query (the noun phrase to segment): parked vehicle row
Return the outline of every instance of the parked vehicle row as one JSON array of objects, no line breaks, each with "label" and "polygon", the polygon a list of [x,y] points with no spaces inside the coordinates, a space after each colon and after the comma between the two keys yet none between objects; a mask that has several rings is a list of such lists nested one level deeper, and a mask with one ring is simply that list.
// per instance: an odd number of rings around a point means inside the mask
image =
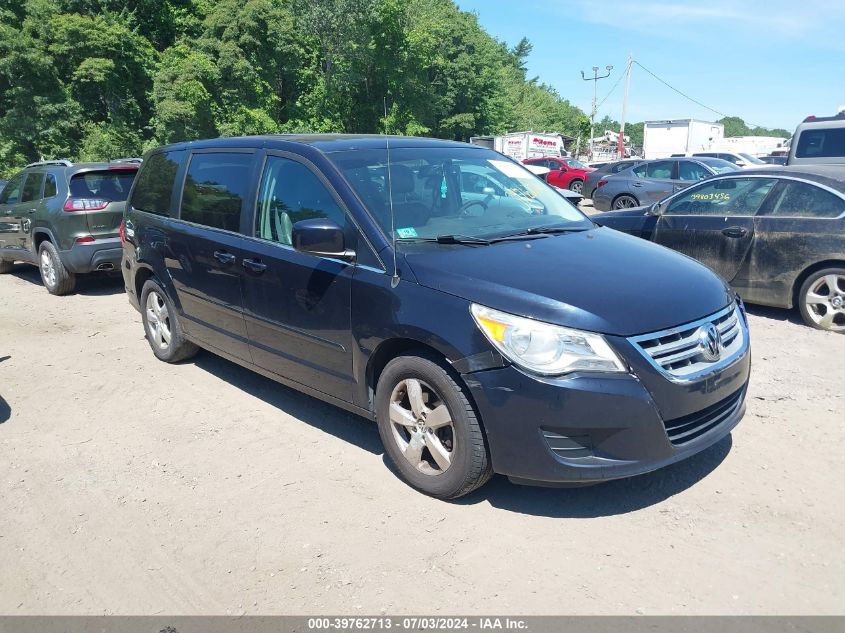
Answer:
[{"label": "parked vehicle row", "polygon": [[650,205],[595,215],[594,219],[601,224],[666,246],[700,260],[723,277],[747,302],[784,308],[798,307],[806,323],[810,326],[836,332],[845,332],[845,172],[840,166],[802,166],[736,171],[715,176]]},{"label": "parked vehicle row", "polygon": [[586,177],[593,170],[576,159],[560,157],[547,157],[543,158],[532,158],[521,161],[527,165],[533,165],[547,167],[550,171],[546,180],[552,185],[562,189],[569,189],[579,194],[583,194],[583,187]]}]

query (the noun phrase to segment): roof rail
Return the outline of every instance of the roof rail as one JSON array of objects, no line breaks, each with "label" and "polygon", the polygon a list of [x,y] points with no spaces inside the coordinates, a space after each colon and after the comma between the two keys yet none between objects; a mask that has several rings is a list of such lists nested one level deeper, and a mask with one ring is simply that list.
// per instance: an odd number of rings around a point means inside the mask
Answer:
[{"label": "roof rail", "polygon": [[143,159],[139,157],[129,157],[127,158],[111,159],[107,162],[112,163],[137,163],[139,164],[143,162]]},{"label": "roof rail", "polygon": [[45,160],[33,162],[27,165],[26,164],[26,168],[37,166],[64,166],[68,167],[73,165],[73,163],[66,159],[58,159],[56,160]]}]

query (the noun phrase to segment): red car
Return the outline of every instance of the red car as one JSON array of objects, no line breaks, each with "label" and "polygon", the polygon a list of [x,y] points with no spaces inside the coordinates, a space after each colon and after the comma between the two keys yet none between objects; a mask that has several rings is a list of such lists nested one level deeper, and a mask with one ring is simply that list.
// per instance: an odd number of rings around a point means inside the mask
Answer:
[{"label": "red car", "polygon": [[577,193],[582,193],[583,184],[587,173],[594,171],[576,159],[570,158],[544,157],[546,158],[532,158],[524,160],[523,163],[547,167],[551,170],[547,176],[547,181],[552,185],[559,188],[567,188]]}]

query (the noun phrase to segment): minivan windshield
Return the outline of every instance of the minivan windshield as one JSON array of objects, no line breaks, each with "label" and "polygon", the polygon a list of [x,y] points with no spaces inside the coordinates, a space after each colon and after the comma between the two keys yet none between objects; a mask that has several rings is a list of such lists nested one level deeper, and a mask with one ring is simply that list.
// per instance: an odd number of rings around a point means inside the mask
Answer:
[{"label": "minivan windshield", "polygon": [[585,230],[593,227],[592,223],[560,194],[522,166],[495,152],[485,149],[449,147],[409,148],[391,148],[389,170],[387,148],[336,152],[329,155],[387,235],[402,239],[433,239],[443,236],[489,239],[532,232],[537,229]]}]

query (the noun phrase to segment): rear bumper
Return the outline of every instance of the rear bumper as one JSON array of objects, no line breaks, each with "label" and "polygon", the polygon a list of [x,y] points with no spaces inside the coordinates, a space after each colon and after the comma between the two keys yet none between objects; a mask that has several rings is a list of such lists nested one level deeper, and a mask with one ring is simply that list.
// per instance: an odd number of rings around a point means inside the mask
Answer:
[{"label": "rear bumper", "polygon": [[106,270],[115,271],[119,270],[122,254],[121,243],[119,237],[101,239],[88,243],[75,243],[70,250],[60,252],[61,261],[70,272],[83,274],[99,270]]},{"label": "rear bumper", "polygon": [[[750,371],[748,352],[728,368],[702,379],[700,384],[680,387],[671,394],[661,393],[659,403],[642,381],[633,375],[580,374],[564,378],[541,378],[528,375],[512,366],[464,375],[478,407],[487,435],[494,471],[525,483],[530,482],[541,484],[594,482],[643,474],[682,460],[717,443],[737,425],[744,415],[746,390]],[[678,435],[678,429],[693,431],[680,441],[669,439]]]}]

